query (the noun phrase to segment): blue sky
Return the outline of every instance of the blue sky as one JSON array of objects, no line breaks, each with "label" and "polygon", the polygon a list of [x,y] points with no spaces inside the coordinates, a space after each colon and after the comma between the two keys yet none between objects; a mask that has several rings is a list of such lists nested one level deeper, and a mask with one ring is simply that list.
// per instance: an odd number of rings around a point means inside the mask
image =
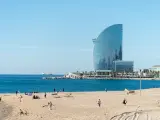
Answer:
[{"label": "blue sky", "polygon": [[123,56],[124,60],[133,60],[135,63],[135,68],[148,68],[153,65],[160,64],[160,57],[159,53],[160,49],[160,23],[159,25],[160,17],[160,0],[86,0],[22,0],[4,0],[0,2],[0,67],[0,73],[40,73],[44,72],[63,73],[80,70],[93,70],[92,54],[93,48],[92,38],[96,38],[103,29],[113,24],[119,23],[123,24]]}]

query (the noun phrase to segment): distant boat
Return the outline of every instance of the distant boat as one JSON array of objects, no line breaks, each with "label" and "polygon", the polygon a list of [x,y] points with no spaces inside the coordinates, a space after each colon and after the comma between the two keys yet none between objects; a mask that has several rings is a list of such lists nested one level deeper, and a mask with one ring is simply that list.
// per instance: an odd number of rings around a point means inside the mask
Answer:
[{"label": "distant boat", "polygon": [[42,75],[54,75],[51,73],[42,73]]}]

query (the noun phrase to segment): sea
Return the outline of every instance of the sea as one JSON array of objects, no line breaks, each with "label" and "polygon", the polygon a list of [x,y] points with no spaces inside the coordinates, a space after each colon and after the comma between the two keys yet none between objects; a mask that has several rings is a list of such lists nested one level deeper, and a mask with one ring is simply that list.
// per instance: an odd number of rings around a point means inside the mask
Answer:
[{"label": "sea", "polygon": [[[110,80],[90,79],[65,79],[45,80],[41,78],[44,76],[40,75],[0,75],[0,93],[16,93],[14,92],[18,90],[21,92],[31,92],[35,91],[42,92],[53,92],[54,89],[56,89],[56,91],[59,91],[63,89],[64,87],[64,91],[69,92],[77,92],[96,91],[104,91],[106,88],[108,92],[109,91],[122,91],[126,88],[130,90],[136,90],[140,88],[140,81],[138,80]],[[142,89],[155,88],[156,86],[156,88],[160,87],[160,81],[156,80],[143,80],[142,83]],[[59,75],[53,75],[56,76],[61,76]]]}]

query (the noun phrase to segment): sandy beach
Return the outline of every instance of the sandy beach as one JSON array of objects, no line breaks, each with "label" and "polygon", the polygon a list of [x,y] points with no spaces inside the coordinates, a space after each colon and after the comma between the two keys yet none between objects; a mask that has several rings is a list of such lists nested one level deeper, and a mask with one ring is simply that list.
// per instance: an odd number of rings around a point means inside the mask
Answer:
[{"label": "sandy beach", "polygon": [[[127,95],[126,92],[122,91],[112,92],[114,91],[104,92],[106,91],[98,92],[74,92],[69,97],[68,93],[62,92],[57,95],[51,95],[51,93],[47,93],[47,98],[44,98],[44,93],[36,93],[41,99],[32,99],[32,96],[21,94],[23,97],[21,103],[19,99],[20,95],[10,94],[1,94],[2,100],[0,103],[0,107],[1,111],[0,116],[0,120],[156,120],[160,119],[160,105],[158,101],[160,100],[160,89],[156,88],[157,89],[151,89],[143,90],[141,97],[139,91],[136,91],[136,93]],[[52,111],[48,105],[50,100],[53,104]],[[125,97],[127,101],[126,106],[121,103]],[[97,103],[98,99],[102,100],[101,101],[101,107],[99,107]],[[27,112],[27,114],[20,115],[20,108],[24,113]]]},{"label": "sandy beach", "polygon": [[4,120],[7,116],[11,115],[12,110],[13,110],[11,106],[9,106],[3,102],[0,102],[0,111],[1,109],[0,116],[0,120],[3,120],[4,117]]}]

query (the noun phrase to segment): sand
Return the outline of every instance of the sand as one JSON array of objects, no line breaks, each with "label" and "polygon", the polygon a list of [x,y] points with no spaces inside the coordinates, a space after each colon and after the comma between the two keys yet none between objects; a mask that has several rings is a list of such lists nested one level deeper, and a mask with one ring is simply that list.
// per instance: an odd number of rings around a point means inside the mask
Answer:
[{"label": "sand", "polygon": [[[41,98],[42,99],[33,100],[31,96],[27,96],[23,94],[22,93],[23,98],[21,103],[18,95],[17,97],[15,94],[1,94],[3,102],[0,102],[0,107],[1,111],[0,115],[0,120],[148,120],[146,119],[151,120],[156,120],[160,119],[160,103],[157,102],[160,100],[160,89],[156,88],[157,89],[151,89],[143,90],[142,93],[141,97],[138,90],[135,94],[133,94],[127,95],[124,91],[118,92],[103,92],[105,91],[99,92],[78,92],[72,93],[72,97],[65,97],[67,93],[59,93],[60,98],[54,95],[51,95],[51,93],[47,93],[47,98],[44,98],[44,93],[38,93],[38,94]],[[41,106],[47,105],[50,100],[53,104],[53,108],[51,111],[49,107],[43,107]],[[20,109],[21,109],[28,112],[28,115],[20,115]],[[122,102],[124,98],[126,98],[128,102],[126,106],[122,104]],[[98,99],[101,99],[102,105],[101,103],[101,107],[98,107],[97,103]],[[5,109],[5,113],[1,110]],[[137,108],[137,113],[136,111]]]},{"label": "sand", "polygon": [[10,106],[9,106],[3,102],[0,102],[0,120],[5,120],[6,117],[10,115],[12,111],[12,107]]}]

